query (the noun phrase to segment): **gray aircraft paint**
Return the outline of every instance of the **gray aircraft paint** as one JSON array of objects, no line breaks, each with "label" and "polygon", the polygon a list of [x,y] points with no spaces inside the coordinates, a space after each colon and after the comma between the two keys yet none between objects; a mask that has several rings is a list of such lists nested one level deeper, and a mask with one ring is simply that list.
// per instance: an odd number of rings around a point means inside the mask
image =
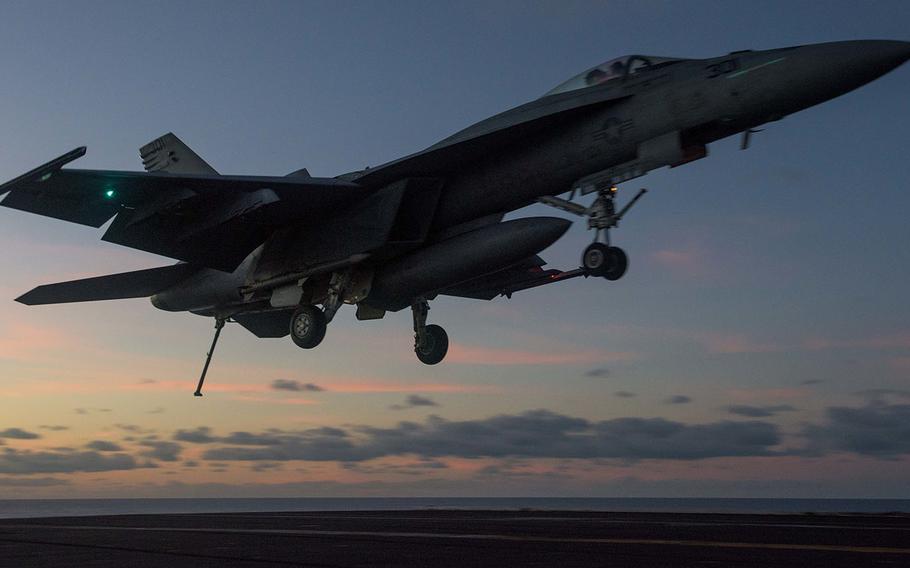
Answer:
[{"label": "gray aircraft paint", "polygon": [[[582,273],[542,270],[534,255],[559,237],[567,227],[544,217],[501,223],[502,215],[548,196],[563,195],[601,174],[600,182],[626,180],[658,167],[679,165],[705,156],[707,144],[831,99],[873,80],[910,59],[910,42],[872,40],[840,42],[770,50],[737,52],[706,60],[677,60],[591,86],[545,96],[475,124],[424,150],[378,167],[331,178],[311,178],[304,169],[282,178],[221,176],[173,135],[166,135],[141,149],[149,174],[59,169],[85,152],[80,148],[1,186],[2,205],[95,226],[117,215],[104,239],[190,262],[193,274],[175,284],[164,273],[157,278],[164,288],[152,297],[156,307],[224,318],[279,309],[289,312],[287,285],[301,285],[300,303],[329,304],[338,274],[347,274],[342,299],[362,305],[358,313],[368,319],[415,303],[415,329],[424,329],[417,319],[417,306],[425,297],[471,289],[471,297],[483,297],[562,280]],[[87,292],[84,281],[45,286],[20,298],[25,303],[53,303],[145,295],[152,292],[128,274],[116,276],[119,291],[111,284],[100,297]],[[283,318],[270,316],[255,323],[258,336],[279,336]],[[482,290],[471,282],[496,281],[499,290]],[[520,265],[528,270],[514,276],[509,267]]]}]

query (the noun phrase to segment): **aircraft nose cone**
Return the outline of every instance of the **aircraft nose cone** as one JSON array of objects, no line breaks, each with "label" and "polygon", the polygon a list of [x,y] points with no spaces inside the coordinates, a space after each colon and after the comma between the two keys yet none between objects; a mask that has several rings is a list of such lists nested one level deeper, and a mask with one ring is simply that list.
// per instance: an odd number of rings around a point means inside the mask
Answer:
[{"label": "aircraft nose cone", "polygon": [[910,42],[900,41],[877,41],[874,40],[861,43],[865,44],[862,48],[865,57],[869,59],[869,64],[877,67],[879,71],[883,74],[897,67],[910,59]]},{"label": "aircraft nose cone", "polygon": [[824,59],[827,65],[838,66],[847,71],[865,74],[872,74],[881,75],[900,65],[910,57],[910,42],[885,40],[853,40],[809,46],[817,58]]},{"label": "aircraft nose cone", "polygon": [[910,42],[895,42],[899,45],[895,46],[897,53],[897,57],[899,60],[898,66],[903,63],[910,59]]},{"label": "aircraft nose cone", "polygon": [[798,53],[802,55],[795,58],[802,62],[800,82],[813,104],[838,96],[872,81],[899,66],[910,58],[910,42],[886,40],[853,40],[804,46]]}]

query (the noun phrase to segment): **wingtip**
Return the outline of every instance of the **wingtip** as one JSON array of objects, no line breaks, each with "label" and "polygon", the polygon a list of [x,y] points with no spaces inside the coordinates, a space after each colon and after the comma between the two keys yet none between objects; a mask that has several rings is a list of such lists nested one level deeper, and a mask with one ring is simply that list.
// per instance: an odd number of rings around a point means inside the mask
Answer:
[{"label": "wingtip", "polygon": [[46,297],[42,297],[43,292],[47,287],[47,285],[40,285],[22,294],[14,300],[19,303],[28,306],[33,306],[54,302],[48,302]]},{"label": "wingtip", "polygon": [[28,298],[31,293],[31,291],[21,295],[13,300],[21,304],[28,306],[34,305],[34,304],[30,302]]},{"label": "wingtip", "polygon": [[4,194],[8,191],[13,190],[18,183],[39,179],[60,169],[65,165],[83,156],[87,151],[87,146],[81,146],[62,155],[7,182],[0,185],[0,195]]}]

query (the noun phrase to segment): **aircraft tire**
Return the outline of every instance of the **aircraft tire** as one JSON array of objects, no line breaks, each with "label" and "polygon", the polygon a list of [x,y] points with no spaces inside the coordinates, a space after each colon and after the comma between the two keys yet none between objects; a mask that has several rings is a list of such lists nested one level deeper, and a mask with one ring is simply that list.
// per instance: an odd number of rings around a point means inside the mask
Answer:
[{"label": "aircraft tire", "polygon": [[629,264],[628,257],[622,248],[615,247],[608,247],[609,262],[606,269],[602,275],[606,280],[613,281],[620,279],[626,272]]},{"label": "aircraft tire", "polygon": [[419,360],[423,363],[429,365],[435,365],[443,360],[447,352],[449,343],[447,334],[443,328],[437,325],[432,324],[426,326],[424,335],[425,341],[421,344],[415,345],[415,352]]},{"label": "aircraft tire", "polygon": [[293,314],[290,321],[290,335],[293,342],[299,347],[306,349],[310,349],[319,345],[325,336],[327,325],[325,315],[320,309],[313,305],[302,305],[297,308]]},{"label": "aircraft tire", "polygon": [[582,266],[591,276],[604,276],[610,264],[612,256],[610,252],[610,247],[602,243],[595,242],[586,247],[582,256]]}]

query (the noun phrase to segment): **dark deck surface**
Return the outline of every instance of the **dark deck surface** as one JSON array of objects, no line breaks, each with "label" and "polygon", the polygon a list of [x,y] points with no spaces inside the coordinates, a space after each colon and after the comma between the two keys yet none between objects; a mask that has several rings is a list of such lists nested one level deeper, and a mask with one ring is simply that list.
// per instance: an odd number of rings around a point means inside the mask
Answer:
[{"label": "dark deck surface", "polygon": [[145,515],[0,520],[0,566],[164,567],[253,566],[373,567],[554,566],[561,568],[580,566],[660,567],[666,566],[807,567],[910,566],[910,518],[901,516],[853,515],[758,515],[520,511],[415,511],[371,512]]}]

